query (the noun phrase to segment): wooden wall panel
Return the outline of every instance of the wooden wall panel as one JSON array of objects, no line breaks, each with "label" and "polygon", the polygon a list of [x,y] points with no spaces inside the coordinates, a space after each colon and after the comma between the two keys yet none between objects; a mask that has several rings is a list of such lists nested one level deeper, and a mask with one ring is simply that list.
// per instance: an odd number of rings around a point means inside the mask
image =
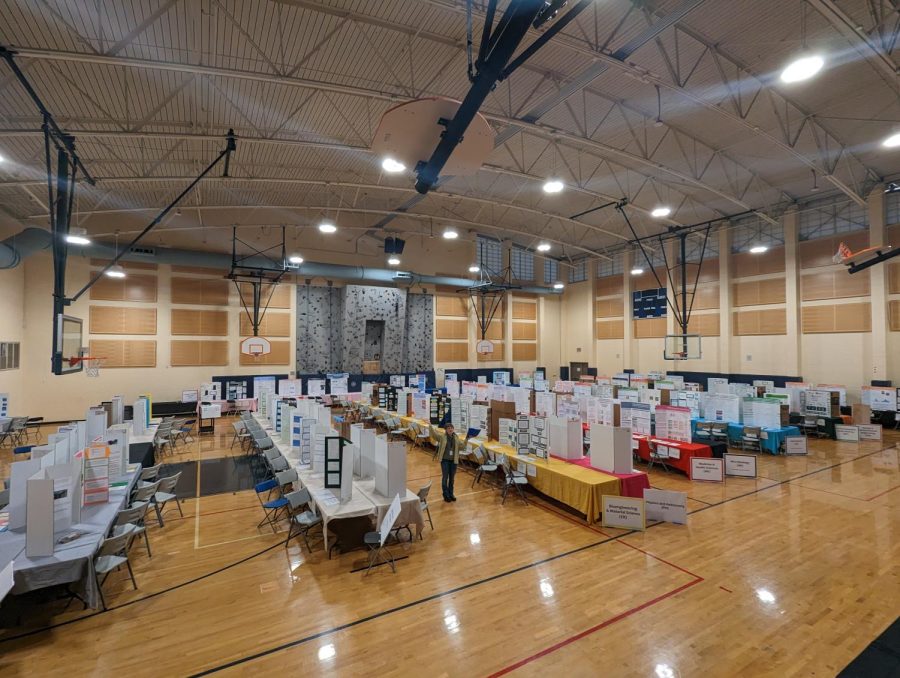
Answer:
[{"label": "wooden wall panel", "polygon": [[171,270],[174,273],[180,273],[197,274],[220,277],[224,277],[229,272],[228,269],[217,269],[201,267],[186,266],[176,265],[172,265]]},{"label": "wooden wall panel", "polygon": [[[719,308],[719,286],[715,284],[711,285],[698,286],[696,290],[696,297],[693,301],[693,310],[710,310]],[[691,307],[693,286],[689,284],[688,289],[688,307]],[[675,293],[680,294],[680,289]]]},{"label": "wooden wall panel", "polygon": [[833,265],[833,258],[838,249],[840,243],[844,242],[851,250],[856,251],[868,246],[868,231],[859,231],[851,233],[844,233],[829,237],[799,242],[798,246],[800,267],[804,269]]},{"label": "wooden wall panel", "polygon": [[597,339],[619,339],[624,338],[624,326],[625,320],[601,320],[596,322],[596,329]]},{"label": "wooden wall panel", "polygon": [[805,334],[826,333],[867,332],[871,331],[871,304],[867,302],[844,304],[809,306],[801,308],[801,332]]},{"label": "wooden wall panel", "polygon": [[435,297],[435,315],[442,316],[463,317],[467,318],[469,315],[468,298],[460,295],[451,295],[437,294]]},{"label": "wooden wall panel", "polygon": [[95,306],[91,305],[90,309],[89,334],[155,335],[157,330],[157,313],[156,308],[135,308],[129,307]]},{"label": "wooden wall panel", "polygon": [[504,353],[504,343],[501,341],[494,341],[494,350],[492,354],[486,355],[478,354],[477,357],[478,362],[500,362],[505,360]]},{"label": "wooden wall panel", "polygon": [[[900,294],[900,262],[896,262],[888,264],[889,294]],[[896,246],[900,248],[900,245]]]},{"label": "wooden wall panel", "polygon": [[[698,284],[717,282],[719,279],[719,261],[717,257],[713,259],[705,259],[700,267]],[[697,274],[697,263],[688,262],[687,267],[687,278],[691,285]]]},{"label": "wooden wall panel", "polygon": [[733,278],[740,278],[768,274],[780,273],[785,271],[785,253],[783,247],[777,247],[760,254],[755,254],[748,252],[744,252],[731,255],[731,274]]},{"label": "wooden wall panel", "polygon": [[[656,279],[651,271],[646,269],[645,262],[640,262],[641,267],[645,269],[643,274],[631,277],[631,287],[632,291],[639,291],[651,289],[656,289],[660,287]],[[656,273],[662,283],[662,287],[668,287],[667,273],[665,267],[655,269]]]},{"label": "wooden wall panel", "polygon": [[757,281],[735,282],[732,287],[732,304],[736,307],[784,303],[786,298],[785,278],[773,278]]},{"label": "wooden wall panel", "polygon": [[624,291],[624,279],[622,274],[603,277],[595,279],[595,296],[602,296],[621,295]]},{"label": "wooden wall panel", "polygon": [[468,342],[437,342],[435,345],[435,362],[468,362]]},{"label": "wooden wall panel", "polygon": [[737,311],[733,313],[733,333],[737,336],[768,335],[786,335],[786,309],[764,309],[761,310]]},{"label": "wooden wall panel", "polygon": [[633,319],[633,335],[635,339],[646,338],[660,338],[666,336],[666,318],[657,318]]},{"label": "wooden wall panel", "polygon": [[192,339],[190,340],[170,340],[170,361],[172,366],[228,366],[228,357],[229,341]]},{"label": "wooden wall panel", "polygon": [[156,340],[96,340],[92,339],[89,343],[90,356],[104,358],[102,369],[111,368],[156,367]]},{"label": "wooden wall panel", "polygon": [[124,278],[112,278],[105,276],[101,277],[89,290],[89,296],[91,300],[141,302],[157,302],[157,276],[150,275],[131,274]]},{"label": "wooden wall panel", "polygon": [[623,317],[624,311],[623,302],[623,298],[621,296],[614,298],[595,301],[595,318]]},{"label": "wooden wall panel", "polygon": [[[268,311],[263,317],[260,323],[259,331],[259,335],[265,337],[290,337],[291,331],[290,323],[291,319],[290,313],[283,313]],[[252,325],[246,311],[242,308],[240,312],[240,336],[244,337],[253,336]]]},{"label": "wooden wall panel", "polygon": [[516,319],[537,320],[537,303],[514,301],[512,303],[512,318]]},{"label": "wooden wall panel", "polygon": [[171,313],[171,334],[177,336],[189,335],[200,336],[228,336],[228,312],[224,311],[172,308]]},{"label": "wooden wall panel", "polygon": [[292,363],[291,341],[271,341],[271,353],[256,358],[239,352],[239,364],[243,366],[264,365],[287,365]]},{"label": "wooden wall panel", "polygon": [[189,278],[172,277],[171,282],[171,291],[172,303],[181,304],[227,306],[229,301],[230,281],[223,279]]},{"label": "wooden wall panel", "polygon": [[851,275],[843,268],[804,274],[801,277],[801,300],[806,301],[866,296],[870,294],[870,272],[866,270]]},{"label": "wooden wall panel", "polygon": [[[485,338],[494,341],[502,341],[504,338],[504,321],[495,318],[490,324],[486,333]],[[480,339],[480,327],[476,331],[476,337]]]},{"label": "wooden wall panel", "polygon": [[537,324],[533,322],[512,322],[512,338],[515,340],[537,340]]},{"label": "wooden wall panel", "polygon": [[[262,286],[262,292],[263,306],[265,302],[271,292],[271,297],[268,303],[268,308],[287,309],[292,308],[295,291],[295,285],[290,283],[282,283],[275,286],[273,291],[269,285]],[[240,295],[247,303],[247,305],[252,307],[252,286],[248,283],[240,283]]]},{"label": "wooden wall panel", "polygon": [[459,319],[437,318],[435,324],[435,339],[459,339],[466,340],[468,337],[468,320]]},{"label": "wooden wall panel", "polygon": [[720,335],[719,314],[692,314],[689,322],[688,329],[688,334],[699,334],[706,337],[716,337]]},{"label": "wooden wall panel", "polygon": [[889,327],[890,331],[900,331],[900,300],[893,300],[888,302],[889,320]]},{"label": "wooden wall panel", "polygon": [[537,345],[534,343],[513,343],[513,361],[535,361],[537,358]]}]

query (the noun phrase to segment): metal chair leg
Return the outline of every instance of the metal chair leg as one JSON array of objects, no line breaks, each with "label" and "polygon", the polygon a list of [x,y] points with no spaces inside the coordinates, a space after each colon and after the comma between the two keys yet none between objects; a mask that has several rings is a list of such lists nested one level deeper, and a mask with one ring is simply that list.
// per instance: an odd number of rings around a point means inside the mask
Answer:
[{"label": "metal chair leg", "polygon": [[135,590],[138,588],[136,582],[131,565],[129,560],[126,560],[126,565],[131,579]]}]

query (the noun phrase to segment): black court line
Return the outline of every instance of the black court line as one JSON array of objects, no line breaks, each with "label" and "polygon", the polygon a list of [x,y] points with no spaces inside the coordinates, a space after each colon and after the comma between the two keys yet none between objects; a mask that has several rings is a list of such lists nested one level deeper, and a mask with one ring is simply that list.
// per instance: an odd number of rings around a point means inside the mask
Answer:
[{"label": "black court line", "polygon": [[[620,535],[595,542],[581,547],[472,582],[398,606],[301,638],[219,665],[191,675],[190,678],[199,678],[261,658],[356,626],[398,612],[472,588],[572,555],[636,534],[638,530],[631,530]],[[892,444],[891,446],[874,451],[783,481],[754,490],[690,512],[691,515],[712,508],[786,484],[792,481],[868,457],[893,448]],[[655,527],[665,523],[656,523],[647,527]]]},{"label": "black court line", "polygon": [[[579,547],[565,552],[441,592],[350,622],[271,648],[195,674],[190,677],[209,675],[218,671],[245,663],[358,625],[397,612],[471,588],[572,555],[636,534],[636,529],[622,534]],[[279,542],[245,558],[201,576],[106,610],[6,638],[0,639],[1,643],[33,635],[84,620],[158,596],[202,580],[255,558],[285,543]],[[853,462],[895,448],[894,444],[887,447],[877,450],[783,481],[691,511],[689,515],[696,513],[782,485],[798,479]],[[654,523],[647,528],[655,527],[665,523]]]},{"label": "black court line", "polygon": [[136,599],[73,619],[32,630],[21,634],[0,639],[0,643],[16,640],[78,622],[111,612],[173,591],[215,575],[247,562],[273,549],[284,545],[284,541],[280,541],[260,551],[247,556],[240,560],[194,578]]}]

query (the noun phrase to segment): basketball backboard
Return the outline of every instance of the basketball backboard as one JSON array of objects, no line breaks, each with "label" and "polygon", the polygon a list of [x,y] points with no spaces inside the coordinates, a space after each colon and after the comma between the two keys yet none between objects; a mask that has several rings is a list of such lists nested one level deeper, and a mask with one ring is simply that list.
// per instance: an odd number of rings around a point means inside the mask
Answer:
[{"label": "basketball backboard", "polygon": [[664,360],[688,360],[701,358],[701,340],[700,335],[694,334],[679,334],[665,336],[664,355]]}]

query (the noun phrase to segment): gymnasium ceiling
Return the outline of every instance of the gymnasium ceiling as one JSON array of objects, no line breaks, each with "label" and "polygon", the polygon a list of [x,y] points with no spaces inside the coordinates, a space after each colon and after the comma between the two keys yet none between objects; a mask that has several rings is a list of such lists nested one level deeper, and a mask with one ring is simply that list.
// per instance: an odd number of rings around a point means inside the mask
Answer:
[{"label": "gymnasium ceiling", "polygon": [[[386,230],[433,237],[447,225],[532,246],[540,239],[552,240],[556,257],[602,256],[632,237],[621,217],[610,208],[572,219],[578,213],[623,197],[639,235],[755,209],[765,220],[777,217],[787,204],[812,196],[814,171],[819,189],[860,202],[877,182],[900,173],[900,148],[884,149],[879,143],[900,125],[900,81],[897,72],[900,13],[896,0],[599,0],[490,95],[482,111],[497,131],[499,143],[477,176],[452,179],[393,219],[390,213],[416,196],[412,174],[387,175],[368,148],[382,112],[397,103],[433,94],[462,100],[467,90],[464,0],[321,1],[293,0],[12,0],[0,4],[0,42],[18,51],[18,62],[62,127],[75,135],[81,159],[98,181],[96,186],[79,185],[74,222],[100,238],[138,231],[224,148],[223,134],[233,127],[239,139],[229,178],[209,177],[148,242],[228,251],[231,224],[288,225],[292,243],[311,242],[321,218],[336,219],[343,249],[365,233],[383,237]],[[0,208],[25,225],[47,225],[47,199],[39,115],[4,63],[0,68]],[[826,57],[826,68],[811,81],[783,86],[777,75],[805,44]],[[556,174],[568,185],[561,195],[545,195],[542,182]],[[662,204],[674,209],[668,220],[652,219],[647,212]],[[480,35],[484,1],[475,1],[475,36]]]}]

